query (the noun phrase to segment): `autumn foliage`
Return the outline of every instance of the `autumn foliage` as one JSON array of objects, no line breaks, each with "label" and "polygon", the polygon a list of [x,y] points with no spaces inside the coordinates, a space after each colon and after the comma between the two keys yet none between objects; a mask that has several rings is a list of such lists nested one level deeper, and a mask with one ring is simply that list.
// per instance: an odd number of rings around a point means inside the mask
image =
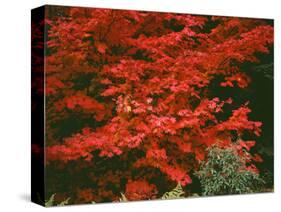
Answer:
[{"label": "autumn foliage", "polygon": [[235,147],[239,156],[245,158],[250,171],[259,173],[256,163],[262,162],[262,157],[251,151],[262,132],[262,121],[251,117],[250,100],[240,104],[235,103],[235,92],[223,97],[210,87],[215,85],[221,89],[246,90],[253,80],[249,75],[249,70],[243,69],[243,63],[258,64],[259,60],[257,55],[268,54],[273,43],[273,27],[267,20],[226,17],[217,17],[164,13],[82,8],[62,8],[50,7],[47,11],[46,20],[47,36],[45,65],[46,71],[45,91],[46,95],[46,155],[47,181],[51,192],[70,198],[74,203],[117,201],[123,192],[129,200],[152,199],[158,198],[179,183],[187,190],[193,183],[194,177],[193,173],[197,170],[201,161],[205,160],[207,148],[215,145],[221,148]]}]

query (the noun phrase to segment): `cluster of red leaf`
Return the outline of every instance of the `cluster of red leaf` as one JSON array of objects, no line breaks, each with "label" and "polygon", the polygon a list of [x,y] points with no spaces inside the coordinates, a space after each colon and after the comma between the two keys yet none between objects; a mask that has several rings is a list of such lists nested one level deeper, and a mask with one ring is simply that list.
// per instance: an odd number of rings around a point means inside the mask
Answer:
[{"label": "cluster of red leaf", "polygon": [[[60,167],[66,166],[71,161],[91,167],[87,171],[89,176],[97,174],[99,160],[110,160],[113,164],[120,159],[127,169],[123,176],[117,171],[108,166],[104,178],[114,179],[118,185],[125,180],[125,187],[121,187],[129,200],[152,199],[157,193],[157,187],[149,181],[158,177],[165,177],[167,182],[179,182],[183,186],[192,183],[191,174],[197,167],[199,161],[204,160],[207,147],[215,144],[225,148],[235,141],[231,133],[236,132],[241,139],[236,145],[248,152],[255,143],[241,140],[245,131],[260,136],[262,122],[250,121],[248,115],[251,111],[246,104],[238,106],[230,99],[210,98],[208,87],[214,78],[221,75],[226,82],[219,82],[221,86],[246,88],[251,81],[246,71],[241,70],[241,65],[245,62],[258,62],[255,53],[267,53],[269,47],[273,42],[273,28],[263,20],[217,17],[205,17],[177,14],[78,8],[66,9],[64,16],[48,16],[48,38],[47,45],[49,53],[46,57],[46,88],[48,113],[46,117],[47,128],[50,132],[46,139],[46,156],[48,167],[61,161]],[[62,138],[51,133],[65,119],[70,117],[93,119],[92,124],[85,122]],[[99,187],[92,190],[78,190],[83,201],[90,201],[91,193],[97,195],[102,191],[110,191],[110,195],[104,198],[113,198],[114,194],[102,179],[94,178]],[[226,120],[217,119],[218,115],[228,110],[226,105],[231,105],[236,108]],[[158,170],[153,172],[149,171],[144,176],[135,174],[137,169]],[[258,156],[252,156],[253,161],[262,161]],[[82,81],[78,80],[86,76],[90,79]],[[142,181],[134,181],[142,177]]]},{"label": "cluster of red leaf", "polygon": [[156,186],[145,181],[129,181],[126,186],[125,195],[128,200],[141,200],[154,199],[156,198],[157,190]]}]

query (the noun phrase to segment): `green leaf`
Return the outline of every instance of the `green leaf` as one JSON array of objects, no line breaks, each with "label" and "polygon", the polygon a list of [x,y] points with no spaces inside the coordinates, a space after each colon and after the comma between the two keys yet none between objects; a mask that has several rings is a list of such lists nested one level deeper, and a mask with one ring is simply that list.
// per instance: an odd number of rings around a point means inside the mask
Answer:
[{"label": "green leaf", "polygon": [[46,207],[50,207],[53,206],[54,202],[54,198],[56,194],[52,194],[54,195],[50,195],[52,196],[49,198],[50,199],[45,201],[45,205]]},{"label": "green leaf", "polygon": [[164,193],[164,194],[161,199],[173,199],[182,198],[185,193],[182,188],[181,184],[179,182],[176,187],[172,190],[169,192]]},{"label": "green leaf", "polygon": [[121,198],[119,198],[119,201],[122,202],[127,202],[128,200],[124,194],[123,193],[119,193],[121,194]]}]

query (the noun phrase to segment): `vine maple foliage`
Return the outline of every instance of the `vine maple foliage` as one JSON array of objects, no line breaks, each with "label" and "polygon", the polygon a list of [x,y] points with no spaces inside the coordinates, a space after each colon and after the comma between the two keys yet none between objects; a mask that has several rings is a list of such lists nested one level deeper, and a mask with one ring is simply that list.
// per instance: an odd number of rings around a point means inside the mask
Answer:
[{"label": "vine maple foliage", "polygon": [[[122,191],[129,200],[158,198],[167,188],[178,183],[187,188],[192,183],[193,173],[198,167],[199,162],[205,159],[207,148],[214,145],[224,148],[235,145],[239,154],[247,159],[249,169],[257,171],[254,163],[263,161],[259,155],[251,153],[251,149],[255,144],[255,139],[260,136],[262,123],[257,120],[249,120],[251,110],[248,101],[241,105],[236,104],[232,96],[223,99],[217,96],[215,91],[209,89],[210,84],[216,83],[222,87],[246,89],[251,82],[248,72],[241,67],[244,62],[259,63],[256,53],[267,54],[273,42],[273,27],[264,20],[227,17],[213,17],[178,14],[100,9],[74,8],[65,8],[60,15],[54,15],[53,11],[47,10],[47,30],[46,81],[46,131],[46,157],[47,175],[56,169],[68,172],[70,176],[79,175],[85,179],[76,178],[64,191],[69,195],[77,195],[75,202],[97,202],[118,200]],[[50,177],[52,182],[65,177],[59,175]],[[251,135],[251,141],[243,139],[245,132]],[[58,193],[59,188],[53,187],[54,193]],[[224,113],[227,117],[221,118]]]}]

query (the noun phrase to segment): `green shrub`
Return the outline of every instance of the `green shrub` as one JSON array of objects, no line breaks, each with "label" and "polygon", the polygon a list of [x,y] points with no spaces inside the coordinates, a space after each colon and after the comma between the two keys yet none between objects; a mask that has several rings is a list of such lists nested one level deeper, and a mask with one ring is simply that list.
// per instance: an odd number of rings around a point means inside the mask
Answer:
[{"label": "green shrub", "polygon": [[221,149],[215,146],[208,149],[208,155],[205,161],[202,162],[199,169],[196,173],[201,183],[202,187],[202,195],[214,195],[237,194],[259,192],[263,186],[264,182],[257,173],[252,172],[247,170],[245,161],[241,158],[233,148]]}]

